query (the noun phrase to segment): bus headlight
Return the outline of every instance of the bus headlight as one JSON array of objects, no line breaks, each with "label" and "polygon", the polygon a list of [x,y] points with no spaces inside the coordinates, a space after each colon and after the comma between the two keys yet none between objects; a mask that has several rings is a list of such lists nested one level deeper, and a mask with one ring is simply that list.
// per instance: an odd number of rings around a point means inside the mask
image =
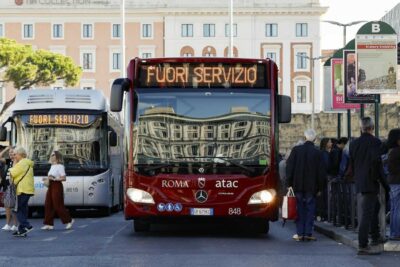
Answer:
[{"label": "bus headlight", "polygon": [[269,190],[264,190],[254,193],[251,197],[248,203],[249,204],[264,204],[271,203],[276,195],[276,191],[273,189],[267,189]]},{"label": "bus headlight", "polygon": [[127,194],[128,196],[133,202],[138,203],[151,204],[155,204],[153,197],[147,192],[146,191],[134,188],[128,188],[127,190]]}]

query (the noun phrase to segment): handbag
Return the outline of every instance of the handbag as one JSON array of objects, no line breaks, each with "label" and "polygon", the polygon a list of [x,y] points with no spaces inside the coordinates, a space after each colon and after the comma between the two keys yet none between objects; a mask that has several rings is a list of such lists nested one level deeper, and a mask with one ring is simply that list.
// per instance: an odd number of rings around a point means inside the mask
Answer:
[{"label": "handbag", "polygon": [[290,187],[287,192],[286,196],[283,197],[282,212],[282,218],[285,220],[295,220],[297,217],[297,207],[296,198],[293,190],[292,187]]},{"label": "handbag", "polygon": [[50,181],[48,178],[46,178],[42,180],[43,184],[45,187],[49,187]]}]

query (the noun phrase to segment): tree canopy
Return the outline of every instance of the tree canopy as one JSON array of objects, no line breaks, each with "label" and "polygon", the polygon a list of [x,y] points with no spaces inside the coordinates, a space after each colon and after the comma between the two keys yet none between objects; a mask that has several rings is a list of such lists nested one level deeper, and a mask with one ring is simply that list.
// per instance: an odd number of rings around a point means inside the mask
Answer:
[{"label": "tree canopy", "polygon": [[31,46],[20,44],[13,40],[5,38],[0,38],[0,82],[7,83],[12,83],[17,90],[27,89],[35,85],[42,86],[47,86],[53,84],[59,80],[63,80],[65,86],[74,86],[79,82],[82,72],[81,68],[74,63],[72,58],[45,50],[33,50]]}]

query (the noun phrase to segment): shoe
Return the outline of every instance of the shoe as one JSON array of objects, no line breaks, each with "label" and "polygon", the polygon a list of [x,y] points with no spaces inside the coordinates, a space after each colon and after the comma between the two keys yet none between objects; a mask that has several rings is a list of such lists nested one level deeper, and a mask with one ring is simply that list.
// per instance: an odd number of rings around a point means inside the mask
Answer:
[{"label": "shoe", "polygon": [[54,228],[54,226],[50,225],[45,225],[40,228],[43,230],[53,230]]},{"label": "shoe", "polygon": [[304,239],[307,241],[317,241],[317,238],[315,236],[309,235],[308,236],[304,236]]},{"label": "shoe", "polygon": [[15,225],[13,225],[10,230],[13,231],[17,231],[18,229],[19,228]]},{"label": "shoe", "polygon": [[12,230],[12,227],[7,224],[1,229],[7,231],[8,231]]},{"label": "shoe", "polygon": [[375,246],[386,243],[387,242],[387,238],[380,237],[377,239],[373,239],[370,243],[371,246]]},{"label": "shoe", "polygon": [[71,229],[73,224],[74,224],[74,220],[73,218],[69,224],[68,222],[65,228],[65,229],[70,230]]},{"label": "shoe", "polygon": [[378,249],[374,249],[370,246],[366,246],[368,247],[360,247],[358,250],[357,255],[377,255],[381,254],[381,251],[377,250]]},{"label": "shoe", "polygon": [[33,226],[30,225],[30,226],[24,228],[25,232],[27,233],[33,230]]},{"label": "shoe", "polygon": [[27,237],[27,232],[25,231],[17,231],[12,234],[12,235],[16,237]]},{"label": "shoe", "polygon": [[299,234],[295,234],[295,236],[294,234],[292,238],[296,241],[299,242],[300,241],[304,241],[304,237],[302,236],[297,235]]}]

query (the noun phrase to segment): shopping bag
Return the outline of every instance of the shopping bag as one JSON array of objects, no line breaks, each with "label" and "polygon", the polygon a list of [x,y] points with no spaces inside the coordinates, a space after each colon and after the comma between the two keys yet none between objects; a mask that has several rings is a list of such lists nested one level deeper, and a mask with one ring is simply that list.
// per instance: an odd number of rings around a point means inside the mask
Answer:
[{"label": "shopping bag", "polygon": [[287,192],[286,196],[283,197],[282,212],[282,218],[285,220],[294,220],[297,218],[297,214],[296,199],[293,189],[290,187]]}]

